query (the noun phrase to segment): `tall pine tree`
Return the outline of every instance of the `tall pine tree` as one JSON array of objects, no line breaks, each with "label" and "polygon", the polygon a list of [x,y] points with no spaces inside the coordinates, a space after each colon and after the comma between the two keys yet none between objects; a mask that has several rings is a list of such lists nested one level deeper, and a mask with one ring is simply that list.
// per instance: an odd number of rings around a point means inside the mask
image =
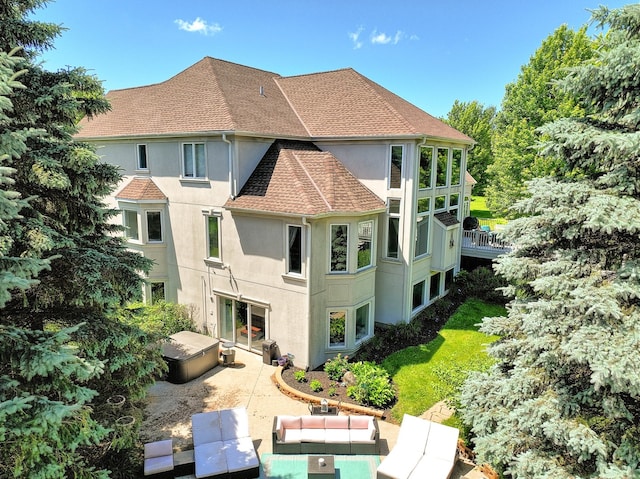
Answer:
[{"label": "tall pine tree", "polygon": [[[141,272],[149,271],[150,261],[127,250],[117,227],[108,221],[116,213],[106,208],[101,199],[113,190],[120,178],[117,168],[101,163],[91,147],[73,140],[79,118],[96,115],[109,109],[100,83],[79,67],[55,72],[46,71],[37,61],[38,52],[50,47],[61,30],[55,25],[28,20],[29,13],[48,2],[40,0],[0,0],[0,58],[0,261],[3,281],[0,287],[0,477],[60,478],[65,477],[107,477],[109,465],[121,461],[113,455],[134,443],[137,429],[119,430],[106,400],[113,394],[123,394],[128,402],[123,414],[139,414],[134,403],[140,399],[158,367],[158,352],[147,349],[147,336],[117,319],[118,307],[141,293]],[[13,78],[19,70],[19,84]]]},{"label": "tall pine tree", "polygon": [[546,141],[538,147],[542,157],[562,160],[563,168],[556,176],[533,180],[528,185],[530,198],[519,202],[516,209],[524,216],[510,224],[505,234],[515,245],[513,252],[499,260],[496,270],[509,280],[515,299],[508,307],[508,318],[484,318],[482,330],[502,337],[490,347],[490,353],[498,362],[490,372],[473,376],[463,387],[463,417],[471,426],[480,460],[487,461],[513,478],[640,478],[640,257],[640,29],[640,3],[611,11],[601,7],[592,16],[601,26],[610,26],[604,45],[596,58],[570,70],[558,86],[577,101],[586,114],[581,118],[563,118],[545,125],[541,130]]}]

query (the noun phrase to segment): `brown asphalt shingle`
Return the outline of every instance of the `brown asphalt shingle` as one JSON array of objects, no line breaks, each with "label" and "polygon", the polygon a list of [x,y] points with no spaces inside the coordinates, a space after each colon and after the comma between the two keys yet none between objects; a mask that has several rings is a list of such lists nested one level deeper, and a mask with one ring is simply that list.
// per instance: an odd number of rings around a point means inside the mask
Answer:
[{"label": "brown asphalt shingle", "polygon": [[237,197],[226,202],[225,207],[229,209],[239,209],[272,213],[315,216],[327,214],[356,213],[385,210],[385,203],[362,184],[330,153],[320,150],[310,142],[276,141],[267,152]]},{"label": "brown asphalt shingle", "polygon": [[134,200],[138,201],[143,200],[166,200],[167,198],[164,194],[153,181],[151,178],[132,178],[125,186],[115,197],[119,199]]},{"label": "brown asphalt shingle", "polygon": [[207,57],[166,81],[157,84],[108,92],[107,99],[111,102],[112,111],[89,120],[81,120],[79,138],[95,138],[225,132],[260,134],[283,138],[372,137],[427,136],[450,139],[470,143],[471,139],[351,69],[289,77],[221,60]]}]

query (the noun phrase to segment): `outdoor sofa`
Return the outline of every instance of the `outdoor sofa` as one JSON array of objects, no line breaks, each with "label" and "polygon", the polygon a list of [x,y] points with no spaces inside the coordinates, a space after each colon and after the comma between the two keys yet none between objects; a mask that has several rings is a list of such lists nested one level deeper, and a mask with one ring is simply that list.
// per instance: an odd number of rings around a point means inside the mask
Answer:
[{"label": "outdoor sofa", "polygon": [[379,427],[375,417],[363,415],[339,416],[330,416],[312,415],[296,416],[280,415],[274,417],[272,436],[272,453],[278,454],[379,454]]},{"label": "outdoor sofa", "polygon": [[377,479],[445,479],[450,476],[457,458],[458,429],[405,414],[402,421],[396,444],[377,468]]},{"label": "outdoor sofa", "polygon": [[212,477],[225,479],[259,478],[259,461],[249,432],[248,415],[245,407],[241,407],[195,414],[192,417],[192,427],[196,478]]}]

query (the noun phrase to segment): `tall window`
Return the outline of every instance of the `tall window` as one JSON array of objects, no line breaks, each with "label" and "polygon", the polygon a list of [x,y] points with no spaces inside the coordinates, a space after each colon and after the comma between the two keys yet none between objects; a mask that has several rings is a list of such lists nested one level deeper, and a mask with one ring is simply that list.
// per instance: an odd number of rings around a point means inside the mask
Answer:
[{"label": "tall window", "polygon": [[413,286],[412,303],[412,310],[416,310],[425,304],[425,282],[424,280],[417,283]]},{"label": "tall window", "polygon": [[147,153],[147,144],[137,144],[137,170],[148,170]]},{"label": "tall window", "polygon": [[329,312],[329,347],[344,347],[346,344],[346,311],[342,310],[334,311]]},{"label": "tall window", "polygon": [[207,235],[208,247],[207,251],[209,259],[221,260],[220,249],[220,218],[217,216],[207,216]]},{"label": "tall window", "polygon": [[453,284],[454,280],[454,269],[451,269],[445,272],[445,290],[449,290]]},{"label": "tall window", "polygon": [[357,268],[360,269],[370,266],[372,263],[372,243],[373,221],[369,220],[358,223],[358,251]]},{"label": "tall window", "polygon": [[368,337],[370,328],[370,305],[371,304],[367,303],[356,309],[355,316],[356,316],[355,333],[355,337],[357,343]]},{"label": "tall window", "polygon": [[390,152],[390,159],[389,184],[389,188],[401,188],[402,173],[403,153],[403,149],[404,149],[402,145],[392,145]]},{"label": "tall window", "polygon": [[288,225],[287,228],[288,233],[287,256],[287,273],[300,274],[302,273],[302,226]]},{"label": "tall window", "polygon": [[330,272],[346,272],[348,269],[348,225],[331,225],[330,254]]},{"label": "tall window", "polygon": [[206,178],[206,172],[205,143],[185,143],[183,146],[183,177],[188,178]]},{"label": "tall window", "polygon": [[449,150],[448,148],[438,148],[437,151],[436,187],[447,186],[447,177]]},{"label": "tall window", "polygon": [[130,210],[123,210],[123,219],[125,230],[125,235],[127,239],[134,240],[139,240],[138,215],[136,211]]},{"label": "tall window", "polygon": [[399,252],[399,231],[400,209],[400,199],[389,199],[388,204],[388,217],[387,234],[386,257],[391,258],[398,258]]},{"label": "tall window", "polygon": [[440,294],[440,283],[441,273],[437,272],[431,276],[430,282],[430,286],[429,299],[432,301],[437,298]]},{"label": "tall window", "polygon": [[429,235],[430,213],[430,198],[419,198],[417,206],[416,234],[415,257],[421,256],[429,252]]},{"label": "tall window", "polygon": [[147,225],[147,234],[149,242],[163,242],[161,211],[146,211]]},{"label": "tall window", "polygon": [[432,180],[431,179],[432,175],[433,161],[433,147],[420,147],[419,174],[419,188],[424,189],[431,188],[432,184]]},{"label": "tall window", "polygon": [[165,282],[151,282],[151,304],[155,304],[166,299],[165,292]]},{"label": "tall window", "polygon": [[454,186],[460,185],[461,181],[462,152],[462,149],[452,149],[452,163],[451,180],[451,184]]}]

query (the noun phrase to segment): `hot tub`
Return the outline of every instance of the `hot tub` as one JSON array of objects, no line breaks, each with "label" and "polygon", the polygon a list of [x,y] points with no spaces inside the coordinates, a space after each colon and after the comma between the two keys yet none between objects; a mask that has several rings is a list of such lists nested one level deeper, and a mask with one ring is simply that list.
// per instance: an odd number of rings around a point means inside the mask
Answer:
[{"label": "hot tub", "polygon": [[219,349],[219,341],[214,338],[201,334],[188,331],[182,331],[170,336],[170,341],[163,345],[163,358],[167,362],[169,369],[167,380],[173,383],[185,383],[201,375],[207,371],[218,365]]}]

